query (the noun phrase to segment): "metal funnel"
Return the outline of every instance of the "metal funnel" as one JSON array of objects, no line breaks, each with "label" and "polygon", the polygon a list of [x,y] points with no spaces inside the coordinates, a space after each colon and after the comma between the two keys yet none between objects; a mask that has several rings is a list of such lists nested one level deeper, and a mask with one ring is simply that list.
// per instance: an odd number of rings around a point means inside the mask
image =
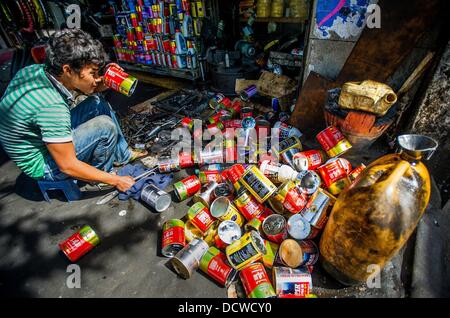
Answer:
[{"label": "metal funnel", "polygon": [[438,142],[432,138],[426,136],[414,134],[406,134],[398,136],[397,141],[401,151],[406,153],[411,156],[418,159],[423,158],[429,160],[438,146]]}]

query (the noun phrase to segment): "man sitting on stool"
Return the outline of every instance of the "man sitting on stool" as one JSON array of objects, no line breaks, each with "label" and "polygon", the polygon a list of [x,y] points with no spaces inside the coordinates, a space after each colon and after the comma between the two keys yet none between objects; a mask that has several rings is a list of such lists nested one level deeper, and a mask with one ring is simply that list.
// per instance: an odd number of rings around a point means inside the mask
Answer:
[{"label": "man sitting on stool", "polygon": [[[36,64],[23,68],[13,78],[0,102],[0,142],[9,156],[26,175],[38,180],[59,181],[70,177],[91,183],[102,183],[114,186],[121,191],[126,191],[135,183],[131,176],[120,176],[110,173],[114,163],[123,164],[144,155],[130,149],[121,131],[116,117],[109,104],[102,98],[93,94],[107,90],[99,71],[104,67],[107,57],[101,43],[80,29],[58,31],[50,40],[46,52],[46,64]],[[77,91],[90,96],[71,109],[73,98],[71,91]]]}]

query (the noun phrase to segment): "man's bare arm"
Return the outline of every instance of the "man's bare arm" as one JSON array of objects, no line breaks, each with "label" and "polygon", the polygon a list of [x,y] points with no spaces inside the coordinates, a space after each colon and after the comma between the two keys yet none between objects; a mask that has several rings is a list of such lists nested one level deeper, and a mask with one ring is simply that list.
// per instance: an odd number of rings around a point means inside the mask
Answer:
[{"label": "man's bare arm", "polygon": [[124,192],[130,188],[135,182],[131,176],[118,176],[100,170],[92,166],[77,159],[74,146],[72,142],[66,143],[47,143],[46,146],[58,166],[60,171],[76,179],[89,182],[99,182],[109,184],[115,186],[120,191]]}]

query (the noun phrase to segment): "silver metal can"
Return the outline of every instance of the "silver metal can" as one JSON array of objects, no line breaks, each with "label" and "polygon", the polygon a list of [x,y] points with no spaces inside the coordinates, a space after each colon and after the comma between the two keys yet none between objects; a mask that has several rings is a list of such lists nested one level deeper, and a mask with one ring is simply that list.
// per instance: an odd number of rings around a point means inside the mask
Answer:
[{"label": "silver metal can", "polygon": [[218,248],[225,248],[229,245],[235,241],[240,239],[242,235],[242,231],[239,225],[235,222],[230,220],[225,220],[227,221],[222,221],[219,225],[216,237],[215,238],[215,243]]},{"label": "silver metal can", "polygon": [[194,239],[180,251],[171,259],[172,264],[175,270],[179,275],[185,279],[192,277],[193,271],[197,269],[200,265],[200,261],[203,256],[207,251],[209,247],[205,241],[201,239]]},{"label": "silver metal can", "polygon": [[301,215],[300,214],[296,214],[292,216],[288,220],[287,224],[287,228],[289,235],[293,238],[297,240],[302,240],[308,238],[311,234],[311,226],[309,222]]},{"label": "silver metal can", "polygon": [[149,184],[142,189],[140,197],[142,201],[146,203],[151,207],[158,212],[162,212],[166,210],[170,205],[172,201],[170,195],[164,191],[160,189],[153,184]]},{"label": "silver metal can", "polygon": [[264,219],[262,226],[262,230],[268,240],[279,244],[285,239],[287,238],[288,232],[287,234],[286,220],[284,216],[277,214],[273,214]]},{"label": "silver metal can", "polygon": [[322,189],[318,189],[310,198],[305,208],[301,213],[304,218],[313,226],[321,230],[325,226],[328,217],[327,214],[330,206],[334,204],[335,198],[328,194],[324,191]]},{"label": "silver metal can", "polygon": [[307,194],[310,195],[314,194],[319,188],[321,184],[321,180],[318,174],[315,172],[311,170],[303,170],[305,171],[300,171],[297,177],[296,181],[301,190]]}]

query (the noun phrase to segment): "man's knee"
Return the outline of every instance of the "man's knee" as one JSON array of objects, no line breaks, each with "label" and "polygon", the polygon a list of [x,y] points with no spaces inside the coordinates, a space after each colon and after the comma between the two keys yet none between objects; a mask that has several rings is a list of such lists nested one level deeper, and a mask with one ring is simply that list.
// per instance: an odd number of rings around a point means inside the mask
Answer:
[{"label": "man's knee", "polygon": [[90,109],[94,108],[99,115],[104,114],[109,115],[111,110],[111,109],[108,102],[102,97],[98,95],[90,95],[75,106],[75,108],[79,107],[79,109]]},{"label": "man's knee", "polygon": [[116,137],[118,134],[118,130],[116,125],[112,119],[112,118],[106,115],[101,115],[96,117],[89,122],[89,124],[91,124],[96,128],[102,131],[107,136],[112,136]]}]

